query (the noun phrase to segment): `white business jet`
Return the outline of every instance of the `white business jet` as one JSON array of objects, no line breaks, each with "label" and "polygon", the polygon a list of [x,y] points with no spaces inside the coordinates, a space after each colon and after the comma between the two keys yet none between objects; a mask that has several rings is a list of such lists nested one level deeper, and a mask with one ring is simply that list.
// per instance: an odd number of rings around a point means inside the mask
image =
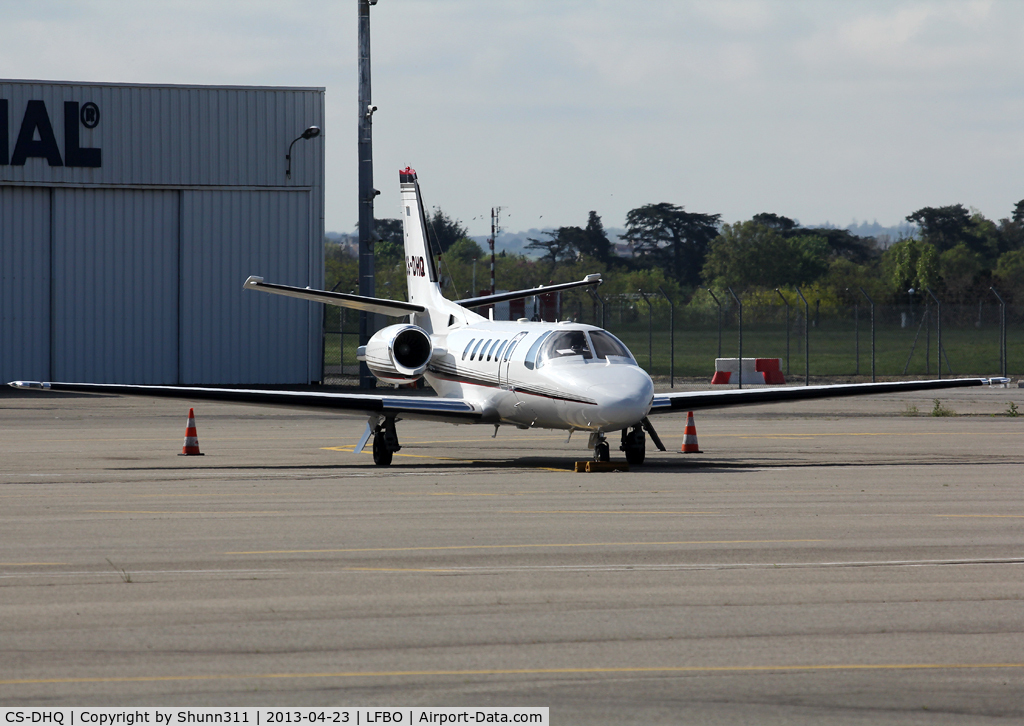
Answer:
[{"label": "white business jet", "polygon": [[405,302],[268,283],[256,275],[245,280],[244,288],[409,319],[378,331],[357,354],[378,380],[392,384],[409,384],[424,378],[437,397],[108,384],[13,382],[14,387],[128,395],[162,396],[360,413],[368,416],[366,429],[355,450],[359,454],[371,439],[374,463],[386,467],[400,448],[395,423],[403,419],[420,419],[462,424],[487,424],[495,427],[542,428],[586,432],[595,460],[608,461],[610,456],[609,434],[620,432],[620,449],[630,465],[644,462],[647,434],[659,450],[666,450],[650,421],[650,416],[679,411],[806,399],[985,385],[1005,379],[967,379],[671,393],[656,393],[651,379],[620,340],[598,327],[572,322],[493,321],[474,312],[472,308],[602,282],[598,273],[577,282],[455,301],[443,297],[427,235],[424,210],[416,173],[409,167],[400,172],[405,254],[409,301]]}]

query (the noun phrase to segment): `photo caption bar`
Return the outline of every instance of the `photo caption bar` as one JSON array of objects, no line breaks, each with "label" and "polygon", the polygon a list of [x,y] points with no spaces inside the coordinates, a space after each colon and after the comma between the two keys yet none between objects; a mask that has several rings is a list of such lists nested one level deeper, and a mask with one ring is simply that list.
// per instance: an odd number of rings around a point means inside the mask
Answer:
[{"label": "photo caption bar", "polygon": [[214,724],[253,726],[272,726],[298,724],[313,726],[327,726],[331,724],[410,726],[429,724],[433,726],[447,726],[451,724],[530,724],[538,726],[549,726],[549,708],[487,707],[348,707],[326,708],[190,708],[150,707],[128,708],[0,708],[3,715],[0,726],[112,726]]}]

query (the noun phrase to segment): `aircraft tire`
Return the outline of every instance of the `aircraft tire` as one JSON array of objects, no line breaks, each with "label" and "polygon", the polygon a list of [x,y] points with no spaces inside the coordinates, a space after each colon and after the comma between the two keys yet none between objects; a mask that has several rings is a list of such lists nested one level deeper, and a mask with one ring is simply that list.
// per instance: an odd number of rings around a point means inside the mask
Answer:
[{"label": "aircraft tire", "polygon": [[594,452],[594,457],[595,461],[602,462],[610,461],[610,447],[607,441],[600,441],[595,445]]},{"label": "aircraft tire", "polygon": [[642,465],[644,462],[646,453],[644,448],[630,448],[625,451],[626,460],[629,465]]},{"label": "aircraft tire", "polygon": [[392,463],[393,453],[387,446],[383,433],[378,433],[374,435],[372,447],[373,457],[375,465],[382,466],[388,466]]}]

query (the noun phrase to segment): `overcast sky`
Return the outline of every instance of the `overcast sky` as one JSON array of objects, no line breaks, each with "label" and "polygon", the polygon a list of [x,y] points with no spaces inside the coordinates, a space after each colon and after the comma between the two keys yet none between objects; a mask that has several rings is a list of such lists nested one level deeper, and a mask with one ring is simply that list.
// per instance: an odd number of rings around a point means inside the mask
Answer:
[{"label": "overcast sky", "polygon": [[[381,0],[372,10],[375,187],[377,217],[398,216],[398,168],[416,167],[428,206],[439,206],[483,234],[491,205],[503,205],[508,230],[586,223],[588,210],[597,210],[607,226],[621,226],[627,210],[646,203],[669,202],[734,222],[764,211],[795,217],[805,224],[874,221],[893,226],[919,207],[963,203],[995,219],[1007,216],[1024,193],[1024,2],[763,1],[605,0]],[[243,3],[214,0],[0,0],[4,30],[0,53],[0,75],[7,78],[110,82],[324,86],[326,90],[326,229],[351,232],[356,222],[356,0],[247,0]]]}]

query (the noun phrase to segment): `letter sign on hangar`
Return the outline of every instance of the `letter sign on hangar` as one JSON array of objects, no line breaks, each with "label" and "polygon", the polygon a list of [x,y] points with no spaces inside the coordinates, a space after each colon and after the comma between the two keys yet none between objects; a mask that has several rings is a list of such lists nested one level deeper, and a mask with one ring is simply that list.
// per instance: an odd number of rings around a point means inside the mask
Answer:
[{"label": "letter sign on hangar", "polygon": [[242,284],[251,273],[301,287],[323,288],[324,134],[295,145],[287,161],[289,146],[309,126],[324,128],[324,88],[114,84],[0,80],[0,290],[0,382],[22,379],[155,384],[295,384],[322,380],[322,306],[316,302],[267,300],[244,293]]},{"label": "letter sign on hangar", "polygon": [[100,116],[99,108],[95,102],[63,101],[63,124],[65,149],[62,155],[54,133],[50,115],[44,100],[33,99],[26,102],[13,150],[9,150],[9,99],[0,98],[0,165],[23,166],[29,158],[43,158],[51,166],[88,167],[100,167],[102,163],[102,150],[98,148],[82,148],[80,128],[93,129],[99,124]]}]

